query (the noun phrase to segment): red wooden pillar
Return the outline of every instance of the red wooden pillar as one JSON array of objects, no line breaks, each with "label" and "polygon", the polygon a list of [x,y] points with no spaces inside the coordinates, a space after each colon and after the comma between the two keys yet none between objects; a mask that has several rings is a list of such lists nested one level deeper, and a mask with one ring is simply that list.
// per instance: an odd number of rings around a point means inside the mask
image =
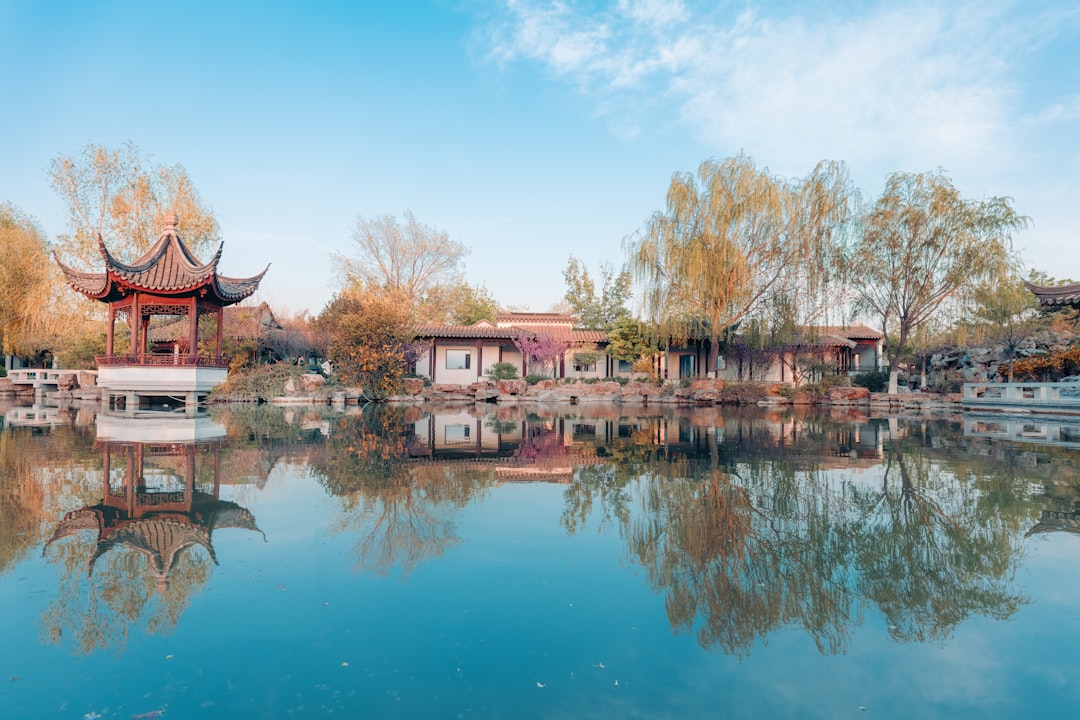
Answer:
[{"label": "red wooden pillar", "polygon": [[188,362],[191,363],[197,362],[198,323],[198,318],[197,299],[192,297],[188,306],[189,324],[188,341],[189,345]]},{"label": "red wooden pillar", "polygon": [[114,351],[114,334],[115,312],[115,306],[111,302],[109,305],[109,311],[107,331],[107,343],[106,356],[112,356]]},{"label": "red wooden pillar", "polygon": [[217,327],[216,350],[216,354],[217,358],[221,358],[223,353],[223,306],[217,306]]},{"label": "red wooden pillar", "polygon": [[476,365],[476,375],[479,381],[482,375],[482,371],[483,347],[482,340],[478,339],[476,341],[477,360]]},{"label": "red wooden pillar", "polygon": [[131,308],[131,328],[130,355],[135,357],[139,352],[141,328],[141,310],[139,294],[137,292],[133,297]]}]

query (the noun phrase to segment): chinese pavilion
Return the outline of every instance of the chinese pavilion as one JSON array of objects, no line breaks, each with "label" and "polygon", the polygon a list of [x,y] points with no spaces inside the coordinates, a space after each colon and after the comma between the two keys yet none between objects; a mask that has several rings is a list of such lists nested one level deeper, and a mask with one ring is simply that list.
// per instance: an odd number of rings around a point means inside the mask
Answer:
[{"label": "chinese pavilion", "polygon": [[1061,307],[1072,307],[1080,310],[1080,284],[1056,286],[1041,286],[1024,281],[1026,286],[1038,299],[1041,305],[1048,308]]},{"label": "chinese pavilion", "polygon": [[[129,264],[115,259],[98,236],[98,247],[105,264],[104,272],[77,271],[55,258],[71,287],[78,292],[108,305],[106,355],[97,358],[99,384],[107,407],[133,412],[159,398],[171,398],[184,402],[191,412],[213,387],[225,381],[229,360],[222,356],[223,308],[239,302],[254,293],[267,270],[248,278],[230,278],[217,273],[222,245],[207,264],[196,260],[177,233],[177,216],[168,215],[160,238],[146,253]],[[180,342],[172,343],[164,351],[148,341],[152,324],[186,318],[186,332]],[[127,323],[131,335],[126,351],[117,352],[115,327],[118,317]],[[200,337],[200,317],[214,317],[214,337]]]}]

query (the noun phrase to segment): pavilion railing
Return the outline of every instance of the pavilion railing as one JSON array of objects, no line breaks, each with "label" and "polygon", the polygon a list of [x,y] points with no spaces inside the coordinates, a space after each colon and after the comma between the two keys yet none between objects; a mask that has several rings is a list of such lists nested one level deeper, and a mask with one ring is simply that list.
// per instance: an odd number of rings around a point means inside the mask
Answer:
[{"label": "pavilion railing", "polygon": [[96,360],[99,368],[104,367],[161,366],[188,366],[222,368],[229,368],[229,357],[204,354],[176,353],[140,353],[142,354],[97,356]]}]

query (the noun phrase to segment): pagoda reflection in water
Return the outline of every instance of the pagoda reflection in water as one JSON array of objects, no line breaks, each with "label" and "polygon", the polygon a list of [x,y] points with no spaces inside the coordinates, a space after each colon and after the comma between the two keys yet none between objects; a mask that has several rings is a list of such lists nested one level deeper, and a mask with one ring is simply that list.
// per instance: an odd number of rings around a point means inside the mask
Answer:
[{"label": "pagoda reflection in water", "polygon": [[[209,566],[218,564],[213,542],[216,531],[232,527],[262,534],[250,510],[220,497],[225,428],[206,417],[115,418],[99,416],[98,435],[93,448],[102,455],[102,500],[66,513],[45,545],[44,553],[55,547],[60,558],[66,557],[69,570],[88,579],[86,587],[73,576],[70,591],[53,611],[57,629],[66,625],[77,638],[99,638],[92,642],[78,641],[86,652],[98,646],[122,642],[120,626],[142,617],[153,627],[172,626],[209,575]],[[125,594],[130,600],[103,617],[110,595]],[[95,624],[109,628],[107,632],[89,632],[86,626]],[[156,441],[145,441],[148,436],[162,438]],[[184,579],[173,588],[176,576]],[[59,542],[72,537],[71,543]]]}]

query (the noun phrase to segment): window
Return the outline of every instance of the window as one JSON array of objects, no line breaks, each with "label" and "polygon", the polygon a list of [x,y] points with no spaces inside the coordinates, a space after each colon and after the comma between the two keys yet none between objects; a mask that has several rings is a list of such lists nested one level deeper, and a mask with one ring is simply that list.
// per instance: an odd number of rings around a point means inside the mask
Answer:
[{"label": "window", "polygon": [[471,352],[467,350],[456,350],[448,349],[446,352],[446,369],[451,370],[455,370],[470,369],[471,365]]},{"label": "window", "polygon": [[632,362],[625,360],[619,360],[618,369],[619,372],[630,372],[632,368]]},{"label": "window", "polygon": [[726,369],[726,358],[722,354],[718,354],[716,358],[716,370],[722,370]]},{"label": "window", "polygon": [[595,372],[596,368],[596,362],[594,361],[590,363],[574,363],[574,372]]},{"label": "window", "polygon": [[446,445],[451,445],[467,443],[470,437],[470,426],[462,424],[452,424],[446,426],[444,432],[444,441]]}]

